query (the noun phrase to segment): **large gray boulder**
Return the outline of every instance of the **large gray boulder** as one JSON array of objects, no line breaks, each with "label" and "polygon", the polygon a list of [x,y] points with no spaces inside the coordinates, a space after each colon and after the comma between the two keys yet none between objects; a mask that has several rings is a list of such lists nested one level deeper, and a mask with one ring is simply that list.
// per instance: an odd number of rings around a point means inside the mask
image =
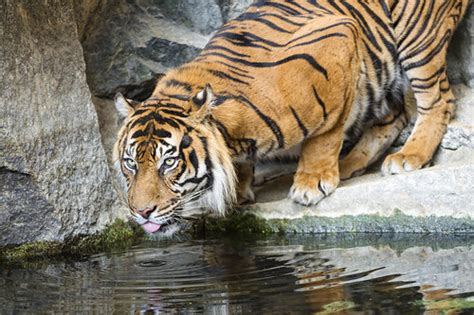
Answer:
[{"label": "large gray boulder", "polygon": [[20,243],[39,240],[63,240],[68,237],[96,232],[119,215],[117,196],[112,184],[98,126],[98,120],[86,82],[84,61],[75,23],[72,0],[47,1],[9,0],[0,2],[0,83],[0,245]]},{"label": "large gray boulder", "polygon": [[[87,68],[87,79],[91,90],[94,95],[104,97],[110,97],[119,91],[125,93],[130,97],[140,98],[139,94],[144,89],[151,92],[156,77],[170,69],[193,59],[207,43],[209,36],[203,33],[222,25],[221,15],[217,13],[203,16],[207,9],[201,4],[196,7],[200,13],[201,19],[209,18],[216,23],[210,23],[202,29],[197,28],[199,21],[195,19],[190,20],[192,5],[191,1],[164,1],[158,2],[150,0],[132,1],[108,1],[107,5],[95,4],[96,10],[92,10],[92,15],[87,25],[81,27],[84,31],[82,41]],[[76,5],[77,16],[81,16],[82,6]],[[215,6],[208,7],[215,11]],[[97,10],[101,13],[98,19]],[[132,91],[130,95],[126,93]]]}]

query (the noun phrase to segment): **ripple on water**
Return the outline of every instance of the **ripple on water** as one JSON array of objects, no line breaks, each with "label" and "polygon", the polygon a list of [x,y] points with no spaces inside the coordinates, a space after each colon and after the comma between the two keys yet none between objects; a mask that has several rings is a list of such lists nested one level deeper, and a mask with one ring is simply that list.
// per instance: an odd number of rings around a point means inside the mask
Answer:
[{"label": "ripple on water", "polygon": [[366,240],[361,236],[343,244],[336,239],[309,236],[304,237],[273,237],[262,240],[237,240],[233,239],[190,241],[182,243],[164,244],[149,242],[122,252],[96,255],[84,261],[45,264],[32,269],[20,269],[2,268],[0,274],[0,307],[7,313],[19,312],[28,310],[61,312],[131,312],[147,310],[157,312],[188,311],[222,313],[276,313],[335,312],[344,310],[407,313],[418,313],[425,309],[474,311],[474,282],[465,279],[474,279],[474,251],[470,238],[447,243],[443,240],[423,239],[413,244],[412,235],[406,239]]}]

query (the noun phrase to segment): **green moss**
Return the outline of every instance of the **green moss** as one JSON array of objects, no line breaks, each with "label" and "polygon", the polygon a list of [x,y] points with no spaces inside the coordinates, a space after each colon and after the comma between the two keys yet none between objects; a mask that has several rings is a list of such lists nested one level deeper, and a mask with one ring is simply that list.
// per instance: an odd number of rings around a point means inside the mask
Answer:
[{"label": "green moss", "polygon": [[235,211],[225,217],[214,217],[208,216],[204,217],[202,221],[199,221],[195,229],[198,233],[212,234],[211,235],[228,233],[257,234],[268,234],[273,232],[272,228],[268,224],[266,220],[249,213]]},{"label": "green moss", "polygon": [[0,249],[0,262],[4,264],[20,264],[29,263],[46,259],[55,259],[61,256],[76,257],[82,257],[101,252],[105,252],[128,248],[144,237],[144,233],[142,229],[133,224],[121,220],[117,220],[98,233],[90,236],[77,237],[67,240],[63,243],[57,242],[49,242],[41,241],[24,244],[19,246]]},{"label": "green moss", "polygon": [[414,303],[418,305],[422,305],[429,311],[437,311],[442,314],[447,313],[451,314],[453,310],[454,311],[458,311],[468,309],[474,309],[474,301],[468,298],[449,298],[451,299],[435,300],[428,300],[418,301]]},{"label": "green moss", "polygon": [[39,241],[37,242],[29,243],[21,245],[16,247],[10,248],[5,248],[0,251],[0,260],[8,262],[14,262],[34,259],[35,258],[45,258],[50,257],[61,254],[63,245],[59,243],[53,242],[49,242]]},{"label": "green moss", "polygon": [[336,301],[331,303],[330,303],[323,306],[324,311],[322,311],[315,314],[319,314],[317,315],[330,314],[339,313],[356,307],[357,306],[354,302],[350,301]]}]

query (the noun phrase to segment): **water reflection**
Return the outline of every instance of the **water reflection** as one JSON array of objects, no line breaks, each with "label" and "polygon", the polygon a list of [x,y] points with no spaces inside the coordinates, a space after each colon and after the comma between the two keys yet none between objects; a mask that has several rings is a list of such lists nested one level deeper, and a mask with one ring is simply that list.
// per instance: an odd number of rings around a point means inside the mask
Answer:
[{"label": "water reflection", "polygon": [[86,260],[39,265],[29,269],[0,267],[0,313],[42,312],[145,313],[192,312],[218,314],[254,312],[258,314],[319,312],[323,313],[408,314],[448,312],[453,314],[472,313],[474,308],[474,251],[472,238],[467,236],[377,235],[347,235],[275,237],[259,239],[231,238],[215,240],[197,240],[168,244],[149,242],[123,252],[93,256]]}]

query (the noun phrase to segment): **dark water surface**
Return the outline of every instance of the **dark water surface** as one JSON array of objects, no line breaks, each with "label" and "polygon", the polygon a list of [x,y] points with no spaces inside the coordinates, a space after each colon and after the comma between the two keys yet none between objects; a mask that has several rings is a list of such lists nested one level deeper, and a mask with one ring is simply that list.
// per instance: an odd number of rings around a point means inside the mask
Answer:
[{"label": "dark water surface", "polygon": [[245,313],[266,314],[284,313],[357,314],[474,314],[474,238],[466,236],[380,235],[343,235],[327,236],[275,236],[258,239],[245,237],[167,242],[146,242],[125,251],[100,254],[81,261],[72,261],[65,258],[60,261],[34,264],[27,268],[0,266],[0,313],[115,313],[119,314],[142,313],[200,313],[223,314]]}]

